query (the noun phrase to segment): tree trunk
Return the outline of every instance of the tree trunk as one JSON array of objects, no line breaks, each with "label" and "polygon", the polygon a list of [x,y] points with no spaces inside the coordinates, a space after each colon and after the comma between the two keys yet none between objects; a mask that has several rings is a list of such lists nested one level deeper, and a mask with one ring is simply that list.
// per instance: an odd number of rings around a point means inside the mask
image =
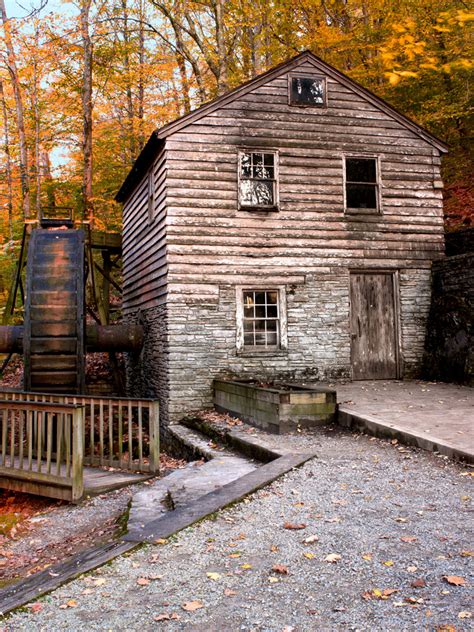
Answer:
[{"label": "tree trunk", "polygon": [[136,151],[134,121],[134,106],[132,85],[130,67],[130,40],[128,28],[128,11],[127,0],[121,0],[123,27],[123,36],[125,48],[124,53],[124,63],[126,78],[126,90],[128,133],[128,143],[130,154],[130,165],[136,159]]},{"label": "tree trunk", "polygon": [[215,23],[218,70],[218,77],[217,94],[220,95],[226,92],[229,88],[228,77],[228,57],[225,43],[224,22],[224,0],[215,0],[214,10],[215,16]]},{"label": "tree trunk", "polygon": [[145,42],[144,27],[145,15],[144,0],[139,0],[139,66],[138,89],[138,104],[137,108],[138,124],[138,137],[139,149],[141,150],[145,142],[144,115],[144,105],[145,89],[144,74],[145,52]]},{"label": "tree trunk", "polygon": [[24,121],[24,110],[19,77],[16,62],[16,57],[12,41],[9,21],[6,12],[4,0],[0,0],[0,12],[4,30],[5,43],[7,51],[7,61],[8,69],[12,83],[15,101],[20,154],[20,173],[23,215],[25,219],[30,218],[30,185],[29,172],[28,149],[27,145]]},{"label": "tree trunk", "polygon": [[7,190],[8,225],[10,241],[13,239],[13,195],[12,172],[11,157],[9,145],[9,133],[8,114],[3,86],[3,82],[0,80],[0,98],[2,110],[3,122],[4,150],[6,158],[6,168]]},{"label": "tree trunk", "polygon": [[88,219],[92,225],[94,214],[92,195],[92,113],[93,109],[92,98],[92,43],[89,30],[89,16],[92,0],[84,0],[81,7],[80,19],[83,50],[82,104],[83,122],[83,164],[82,209],[83,219]]},{"label": "tree trunk", "polygon": [[39,45],[39,34],[38,27],[36,24],[35,35],[35,46],[33,66],[33,91],[32,95],[35,129],[35,165],[36,187],[36,212],[38,220],[39,221],[41,217],[41,171],[40,158],[41,130],[39,104],[39,97],[38,92],[39,88],[38,83],[38,67],[37,52]]}]

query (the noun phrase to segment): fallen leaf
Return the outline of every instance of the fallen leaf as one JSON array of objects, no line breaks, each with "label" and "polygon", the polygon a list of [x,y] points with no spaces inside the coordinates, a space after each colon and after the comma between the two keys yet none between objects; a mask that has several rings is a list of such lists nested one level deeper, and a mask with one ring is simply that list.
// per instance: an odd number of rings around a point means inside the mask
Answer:
[{"label": "fallen leaf", "polygon": [[276,545],[271,545],[270,550],[272,552],[277,552],[279,551],[279,547]]},{"label": "fallen leaf", "polygon": [[276,583],[280,581],[277,577],[271,576],[268,579],[269,583]]},{"label": "fallen leaf", "polygon": [[136,583],[141,586],[147,586],[150,584],[150,580],[147,578],[142,577],[138,578]]},{"label": "fallen leaf", "polygon": [[272,568],[272,571],[277,573],[286,575],[288,574],[288,570],[287,566],[279,564],[275,564]]},{"label": "fallen leaf", "polygon": [[30,606],[30,610],[32,613],[36,613],[41,611],[43,607],[44,606],[40,603],[35,603]]},{"label": "fallen leaf", "polygon": [[445,624],[435,628],[435,632],[457,632],[455,626],[449,624]]},{"label": "fallen leaf", "polygon": [[362,598],[366,600],[374,599],[387,600],[390,596],[398,591],[398,589],[382,589],[384,590],[377,589],[373,589],[362,594]]},{"label": "fallen leaf", "polygon": [[417,579],[412,582],[411,583],[411,587],[416,588],[422,588],[426,587],[426,581],[421,578],[419,579]]},{"label": "fallen leaf", "polygon": [[58,607],[61,609],[74,608],[78,606],[77,600],[71,599],[64,604],[62,604]]},{"label": "fallen leaf", "polygon": [[195,600],[195,601],[186,602],[181,606],[183,610],[191,612],[193,612],[204,607],[204,605],[199,601]]},{"label": "fallen leaf", "polygon": [[326,556],[326,557],[324,560],[325,562],[334,563],[342,559],[342,556],[338,554],[333,553]]},{"label": "fallen leaf", "polygon": [[242,569],[247,570],[252,569],[252,565],[247,563],[243,564],[241,566]]},{"label": "fallen leaf", "polygon": [[371,553],[367,553],[362,555],[362,559],[366,560],[367,561],[371,561],[372,559],[372,555]]},{"label": "fallen leaf", "polygon": [[224,591],[224,595],[227,596],[232,596],[237,594],[237,592],[232,590],[228,588],[225,588]]},{"label": "fallen leaf", "polygon": [[404,600],[408,603],[413,604],[420,605],[424,603],[424,601],[422,598],[408,597]]},{"label": "fallen leaf", "polygon": [[285,522],[283,526],[284,526],[285,529],[294,530],[301,530],[306,528],[306,524],[302,523],[295,523]]},{"label": "fallen leaf", "polygon": [[417,541],[417,537],[411,536],[403,536],[399,539],[403,542],[408,543],[412,543]]},{"label": "fallen leaf", "polygon": [[308,559],[312,559],[316,557],[317,556],[313,553],[309,552],[306,552],[302,554]]},{"label": "fallen leaf", "polygon": [[220,574],[216,572],[207,572],[206,574],[208,578],[215,581],[221,578],[221,574]]},{"label": "fallen leaf", "polygon": [[233,559],[240,558],[241,556],[241,554],[239,553],[232,553],[234,554],[229,554],[229,557]]},{"label": "fallen leaf", "polygon": [[312,535],[305,538],[306,539],[302,542],[305,544],[311,544],[319,541],[319,537],[316,535]]},{"label": "fallen leaf", "polygon": [[417,571],[418,569],[418,567],[414,565],[411,565],[406,568],[407,571],[412,573]]},{"label": "fallen leaf", "polygon": [[402,523],[406,523],[408,521],[407,518],[399,517],[395,519],[397,522]]},{"label": "fallen leaf", "polygon": [[102,586],[106,583],[106,579],[102,578],[98,578],[100,579],[97,579],[93,582],[94,586]]},{"label": "fallen leaf", "polygon": [[465,585],[466,584],[466,580],[462,577],[458,576],[443,576],[443,579],[448,583],[452,585],[461,586]]},{"label": "fallen leaf", "polygon": [[469,611],[462,611],[458,613],[458,618],[463,619],[468,618],[472,618],[472,613]]},{"label": "fallen leaf", "polygon": [[388,561],[383,562],[384,565],[388,567],[390,567],[394,565],[394,562],[392,560],[388,560]]},{"label": "fallen leaf", "polygon": [[179,614],[173,613],[169,614],[167,613],[164,613],[157,615],[154,617],[154,621],[161,622],[159,621],[179,620],[180,618]]},{"label": "fallen leaf", "polygon": [[168,540],[166,539],[160,538],[154,541],[155,544],[164,545],[168,543]]},{"label": "fallen leaf", "polygon": [[473,552],[469,550],[464,550],[466,551],[461,551],[460,555],[463,557],[470,557],[474,556],[474,552]]}]

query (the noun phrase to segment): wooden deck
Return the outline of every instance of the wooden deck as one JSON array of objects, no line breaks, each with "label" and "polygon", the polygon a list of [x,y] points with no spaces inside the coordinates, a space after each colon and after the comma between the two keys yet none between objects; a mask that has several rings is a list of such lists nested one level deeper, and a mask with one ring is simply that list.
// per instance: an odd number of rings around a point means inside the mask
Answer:
[{"label": "wooden deck", "polygon": [[[1,487],[15,491],[19,491],[61,499],[65,499],[64,484],[67,480],[66,465],[62,465],[59,473],[46,474],[48,465],[46,461],[42,460],[39,467],[35,459],[32,470],[21,470],[18,457],[13,464],[6,467],[0,467],[0,475],[2,479]],[[84,467],[83,471],[84,497],[97,495],[142,482],[152,478],[154,474],[146,473],[137,473],[126,471],[112,470],[96,467]]]}]

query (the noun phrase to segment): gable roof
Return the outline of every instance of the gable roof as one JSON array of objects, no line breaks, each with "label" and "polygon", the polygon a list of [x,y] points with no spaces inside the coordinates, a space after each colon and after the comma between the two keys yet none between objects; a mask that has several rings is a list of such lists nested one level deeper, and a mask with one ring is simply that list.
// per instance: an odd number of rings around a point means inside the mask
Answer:
[{"label": "gable roof", "polygon": [[305,62],[311,63],[315,69],[345,86],[396,120],[402,125],[439,150],[444,153],[448,151],[448,146],[438,138],[404,115],[385,101],[309,51],[304,51],[291,59],[278,65],[230,91],[154,131],[138,157],[116,196],[118,202],[124,201],[144,174],[144,170],[148,169],[167,137],[231,102],[286,72],[292,71]]}]

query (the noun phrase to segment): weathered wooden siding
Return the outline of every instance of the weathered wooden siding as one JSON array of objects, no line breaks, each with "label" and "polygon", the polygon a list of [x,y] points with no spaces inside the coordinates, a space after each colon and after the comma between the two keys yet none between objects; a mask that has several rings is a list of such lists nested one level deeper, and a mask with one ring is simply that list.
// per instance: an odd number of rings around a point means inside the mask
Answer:
[{"label": "weathered wooden siding", "polygon": [[[168,239],[169,272],[173,287],[173,297],[190,290],[190,285],[223,282],[258,269],[260,275],[307,273],[329,264],[343,266],[426,267],[443,252],[442,192],[433,183],[439,181],[440,158],[438,150],[354,92],[332,80],[328,80],[328,110],[290,107],[287,102],[287,75],[282,75],[167,138]],[[279,151],[280,212],[267,214],[237,210],[237,160],[240,147],[274,148]],[[356,216],[343,213],[343,154],[361,154],[381,156],[382,214]],[[312,64],[306,63],[302,68],[316,74]]]},{"label": "weathered wooden siding", "polygon": [[152,165],[154,186],[153,212],[150,217],[148,202],[148,172],[123,206],[123,270],[124,278],[123,295],[124,313],[129,313],[138,307],[145,308],[156,306],[165,303],[167,287],[166,222],[166,152],[164,148]]}]

